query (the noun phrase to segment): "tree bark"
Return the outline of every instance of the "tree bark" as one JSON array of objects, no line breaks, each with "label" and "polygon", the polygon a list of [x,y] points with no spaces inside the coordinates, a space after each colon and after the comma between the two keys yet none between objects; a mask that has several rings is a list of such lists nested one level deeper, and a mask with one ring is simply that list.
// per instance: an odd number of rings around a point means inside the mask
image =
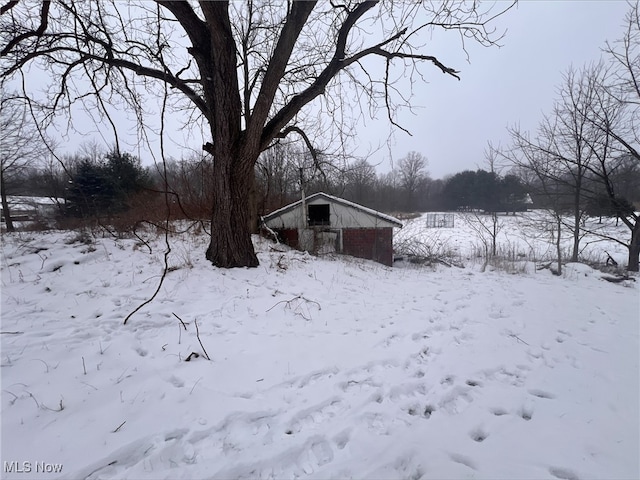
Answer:
[{"label": "tree bark", "polygon": [[214,200],[210,243],[205,256],[215,266],[223,268],[246,267],[256,267],[259,263],[253,247],[251,236],[252,230],[251,225],[252,211],[251,192],[254,181],[254,175],[242,171],[242,164],[247,162],[238,161],[232,154],[222,157],[218,155],[214,161]]},{"label": "tree bark", "polygon": [[629,245],[629,251],[628,266],[626,270],[636,272],[640,271],[640,222],[636,222],[632,231],[632,235],[631,242]]},{"label": "tree bark", "polygon": [[0,170],[0,190],[1,202],[3,211],[3,215],[5,219],[5,223],[7,232],[11,232],[15,231],[15,229],[11,218],[9,206],[7,198],[4,177],[4,172]]}]

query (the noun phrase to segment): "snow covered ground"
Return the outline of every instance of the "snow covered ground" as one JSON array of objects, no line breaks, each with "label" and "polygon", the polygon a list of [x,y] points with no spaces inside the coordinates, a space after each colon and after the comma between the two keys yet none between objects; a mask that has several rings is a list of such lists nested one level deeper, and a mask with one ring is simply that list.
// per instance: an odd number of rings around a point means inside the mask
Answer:
[{"label": "snow covered ground", "polygon": [[[411,247],[413,242],[427,244],[431,253],[447,256],[464,263],[480,254],[484,255],[485,241],[490,245],[493,228],[491,216],[471,213],[453,213],[453,228],[426,228],[427,213],[406,222],[404,227],[395,234],[394,243]],[[497,217],[497,254],[503,257],[534,261],[548,261],[557,259],[556,244],[555,220],[550,213],[543,210],[533,210],[515,216],[502,214]],[[628,249],[620,243],[603,238],[607,236],[618,239],[626,243],[630,241],[630,231],[621,220],[617,226],[615,218],[585,218],[580,246],[580,259],[584,261],[603,263],[607,260],[606,252],[621,265],[626,265],[628,260]],[[561,246],[563,258],[571,258],[573,239],[569,228],[564,227],[561,233]],[[571,225],[573,221],[569,216],[563,219],[566,225]],[[442,220],[442,214],[435,214],[438,220]]]},{"label": "snow covered ground", "polygon": [[153,253],[133,239],[96,238],[89,244],[78,242],[74,232],[3,234],[1,307],[2,478],[126,478],[130,479],[253,478],[366,478],[639,479],[639,340],[640,299],[637,281],[614,284],[602,280],[600,273],[580,264],[569,264],[560,278],[546,270],[513,275],[498,271],[479,272],[478,264],[468,263],[465,268],[399,266],[394,268],[343,257],[316,258],[255,239],[261,265],[255,269],[218,270],[204,260],[205,235],[173,236],[169,273],[157,298],[123,325],[123,318],[154,292],[162,270],[164,239],[149,235]]}]

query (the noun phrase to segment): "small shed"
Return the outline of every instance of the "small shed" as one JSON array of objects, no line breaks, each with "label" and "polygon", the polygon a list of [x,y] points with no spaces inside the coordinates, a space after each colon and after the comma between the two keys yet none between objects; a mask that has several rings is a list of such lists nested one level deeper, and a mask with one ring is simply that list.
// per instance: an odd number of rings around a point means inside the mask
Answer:
[{"label": "small shed", "polygon": [[[33,221],[37,219],[53,219],[59,210],[59,206],[64,204],[64,199],[59,198],[24,196],[7,196],[7,200],[12,221]],[[4,210],[0,205],[0,221],[5,223],[5,217]]]},{"label": "small shed", "polygon": [[346,200],[325,193],[319,192],[275,211],[263,218],[265,226],[276,232],[282,241],[292,247],[320,254],[334,252],[372,260],[389,266],[393,265],[393,228],[402,228],[402,223],[393,217]]}]

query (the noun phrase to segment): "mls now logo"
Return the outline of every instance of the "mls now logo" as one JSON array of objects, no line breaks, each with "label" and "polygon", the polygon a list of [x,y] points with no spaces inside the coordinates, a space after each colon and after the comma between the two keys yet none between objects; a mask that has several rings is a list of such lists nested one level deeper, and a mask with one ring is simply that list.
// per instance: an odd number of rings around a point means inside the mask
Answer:
[{"label": "mls now logo", "polygon": [[57,464],[42,462],[35,462],[25,461],[21,462],[13,461],[12,462],[4,461],[3,467],[5,473],[29,473],[33,472],[38,473],[61,473],[63,468],[63,464]]}]

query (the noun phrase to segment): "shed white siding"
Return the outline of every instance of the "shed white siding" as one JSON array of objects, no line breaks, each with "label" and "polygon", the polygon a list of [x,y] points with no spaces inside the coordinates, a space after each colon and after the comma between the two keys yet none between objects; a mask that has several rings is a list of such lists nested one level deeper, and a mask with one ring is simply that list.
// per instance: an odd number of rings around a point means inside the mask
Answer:
[{"label": "shed white siding", "polygon": [[272,213],[265,218],[265,223],[269,228],[276,229],[307,228],[307,213],[309,205],[329,205],[330,212],[329,227],[338,229],[351,228],[374,228],[397,227],[402,225],[394,218],[361,206],[326,194],[319,193],[311,196],[305,202],[305,210],[303,213],[303,205],[300,201]]}]

